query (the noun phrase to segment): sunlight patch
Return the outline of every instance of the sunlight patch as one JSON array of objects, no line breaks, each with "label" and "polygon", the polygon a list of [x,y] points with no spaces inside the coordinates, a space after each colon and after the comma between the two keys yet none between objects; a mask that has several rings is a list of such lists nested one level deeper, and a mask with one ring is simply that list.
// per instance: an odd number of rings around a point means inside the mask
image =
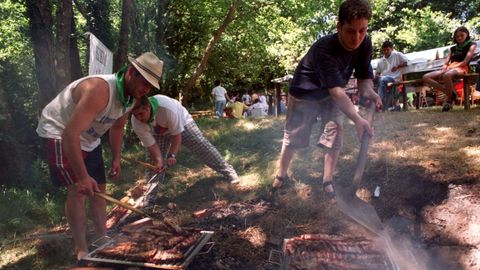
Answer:
[{"label": "sunlight patch", "polygon": [[240,122],[236,124],[238,125],[236,126],[239,126],[246,130],[251,131],[249,130],[254,130],[258,128],[258,124],[251,122]]},{"label": "sunlight patch", "polygon": [[480,148],[478,147],[466,147],[465,149],[464,147],[462,151],[470,158],[474,158],[478,163],[480,160]]},{"label": "sunlight patch", "polygon": [[240,182],[236,185],[239,189],[244,190],[253,190],[259,187],[260,185],[260,177],[259,175],[255,173],[250,173],[252,174],[248,174],[240,176]]},{"label": "sunlight patch", "polygon": [[429,125],[426,123],[419,123],[415,125],[412,126],[417,128],[420,127],[426,127]]},{"label": "sunlight patch", "polygon": [[246,229],[246,230],[238,232],[239,237],[240,237],[250,242],[253,246],[257,248],[265,246],[267,239],[266,233],[259,227],[250,227]]},{"label": "sunlight patch", "polygon": [[15,264],[15,262],[19,261],[25,258],[30,256],[35,255],[35,249],[31,248],[32,249],[27,249],[23,246],[9,250],[6,250],[2,251],[2,255],[0,258],[0,268],[2,268],[7,265],[10,264]]},{"label": "sunlight patch", "polygon": [[451,128],[449,127],[435,127],[436,130],[442,132],[446,132],[451,131]]}]

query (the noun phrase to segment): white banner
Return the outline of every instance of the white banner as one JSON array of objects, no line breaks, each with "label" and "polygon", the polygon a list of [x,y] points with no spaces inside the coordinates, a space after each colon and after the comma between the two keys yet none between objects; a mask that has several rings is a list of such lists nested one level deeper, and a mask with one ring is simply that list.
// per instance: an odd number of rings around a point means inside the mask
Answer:
[{"label": "white banner", "polygon": [[91,33],[89,33],[90,39],[89,65],[89,75],[102,74],[111,74],[113,67],[113,55],[111,51],[98,39]]}]

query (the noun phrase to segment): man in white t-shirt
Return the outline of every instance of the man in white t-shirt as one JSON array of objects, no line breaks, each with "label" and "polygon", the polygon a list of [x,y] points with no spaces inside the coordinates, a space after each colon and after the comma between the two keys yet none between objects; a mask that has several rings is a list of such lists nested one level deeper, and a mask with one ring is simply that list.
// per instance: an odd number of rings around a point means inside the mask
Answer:
[{"label": "man in white t-shirt", "polygon": [[379,61],[377,66],[376,73],[376,79],[378,79],[378,86],[377,90],[378,94],[381,98],[385,108],[387,108],[389,104],[386,104],[387,98],[387,87],[392,83],[401,79],[402,72],[402,68],[408,65],[408,59],[403,53],[393,50],[393,43],[389,41],[385,41],[382,46],[382,51],[384,55]]},{"label": "man in white t-shirt", "polygon": [[219,118],[223,118],[223,114],[226,103],[229,98],[227,92],[225,88],[221,86],[221,81],[216,79],[215,83],[215,87],[213,88],[211,93],[214,98],[215,102],[215,112],[217,117]]},{"label": "man in white t-shirt", "polygon": [[[234,168],[228,163],[224,159],[218,151],[203,135],[187,110],[183,107],[179,101],[163,95],[156,95],[149,98],[144,97],[136,104],[132,110],[133,115],[131,118],[132,128],[142,143],[148,150],[153,163],[157,168],[158,173],[166,166],[173,166],[176,162],[176,157],[182,144],[188,148],[192,154],[211,168],[224,176],[232,183],[236,183],[239,181],[238,176]],[[156,199],[155,194],[146,199],[152,202]],[[168,151],[167,160],[163,160],[163,154]],[[157,178],[161,181],[164,175],[162,172]]]}]

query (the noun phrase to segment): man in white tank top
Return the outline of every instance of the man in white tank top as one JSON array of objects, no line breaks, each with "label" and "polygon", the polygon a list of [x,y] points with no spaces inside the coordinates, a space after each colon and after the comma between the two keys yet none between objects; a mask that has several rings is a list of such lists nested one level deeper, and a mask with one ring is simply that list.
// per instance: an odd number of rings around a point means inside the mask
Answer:
[{"label": "man in white tank top", "polygon": [[88,252],[86,237],[86,223],[85,198],[89,199],[90,212],[95,226],[96,237],[106,236],[106,204],[104,199],[94,196],[94,192],[105,192],[105,175],[100,140],[101,136],[109,130],[109,140],[112,153],[112,161],[109,177],[118,177],[120,173],[120,151],[124,131],[124,127],[135,100],[147,95],[153,87],[159,88],[159,80],[162,74],[163,62],[156,57],[153,53],[147,52],[136,58],[129,57],[130,65],[123,68],[115,74],[109,75],[96,75],[84,77],[73,82],[64,89],[43,109],[37,130],[38,135],[44,138],[47,144],[48,160],[52,181],[59,186],[66,186],[68,192],[65,207],[65,212],[75,244],[75,254],[79,262]]}]

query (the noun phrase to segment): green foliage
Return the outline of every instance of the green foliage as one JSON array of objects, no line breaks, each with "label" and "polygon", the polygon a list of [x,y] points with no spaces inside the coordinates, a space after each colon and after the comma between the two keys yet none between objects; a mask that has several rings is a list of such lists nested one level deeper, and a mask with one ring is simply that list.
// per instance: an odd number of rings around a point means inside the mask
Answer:
[{"label": "green foliage", "polygon": [[60,193],[53,194],[45,193],[40,189],[28,189],[8,188],[1,185],[0,190],[0,215],[2,219],[0,222],[0,238],[6,238],[18,234],[22,234],[40,227],[48,227],[61,222],[63,215],[63,208],[64,194]]},{"label": "green foliage", "polygon": [[[398,31],[398,35],[397,38],[399,45],[405,48],[404,52],[409,52],[444,46],[452,43],[452,33],[461,23],[457,20],[448,18],[449,14],[445,14],[436,11],[432,11],[430,7],[414,11],[410,10],[403,10],[405,15],[404,23],[402,29]],[[435,28],[435,32],[431,30]]]}]

